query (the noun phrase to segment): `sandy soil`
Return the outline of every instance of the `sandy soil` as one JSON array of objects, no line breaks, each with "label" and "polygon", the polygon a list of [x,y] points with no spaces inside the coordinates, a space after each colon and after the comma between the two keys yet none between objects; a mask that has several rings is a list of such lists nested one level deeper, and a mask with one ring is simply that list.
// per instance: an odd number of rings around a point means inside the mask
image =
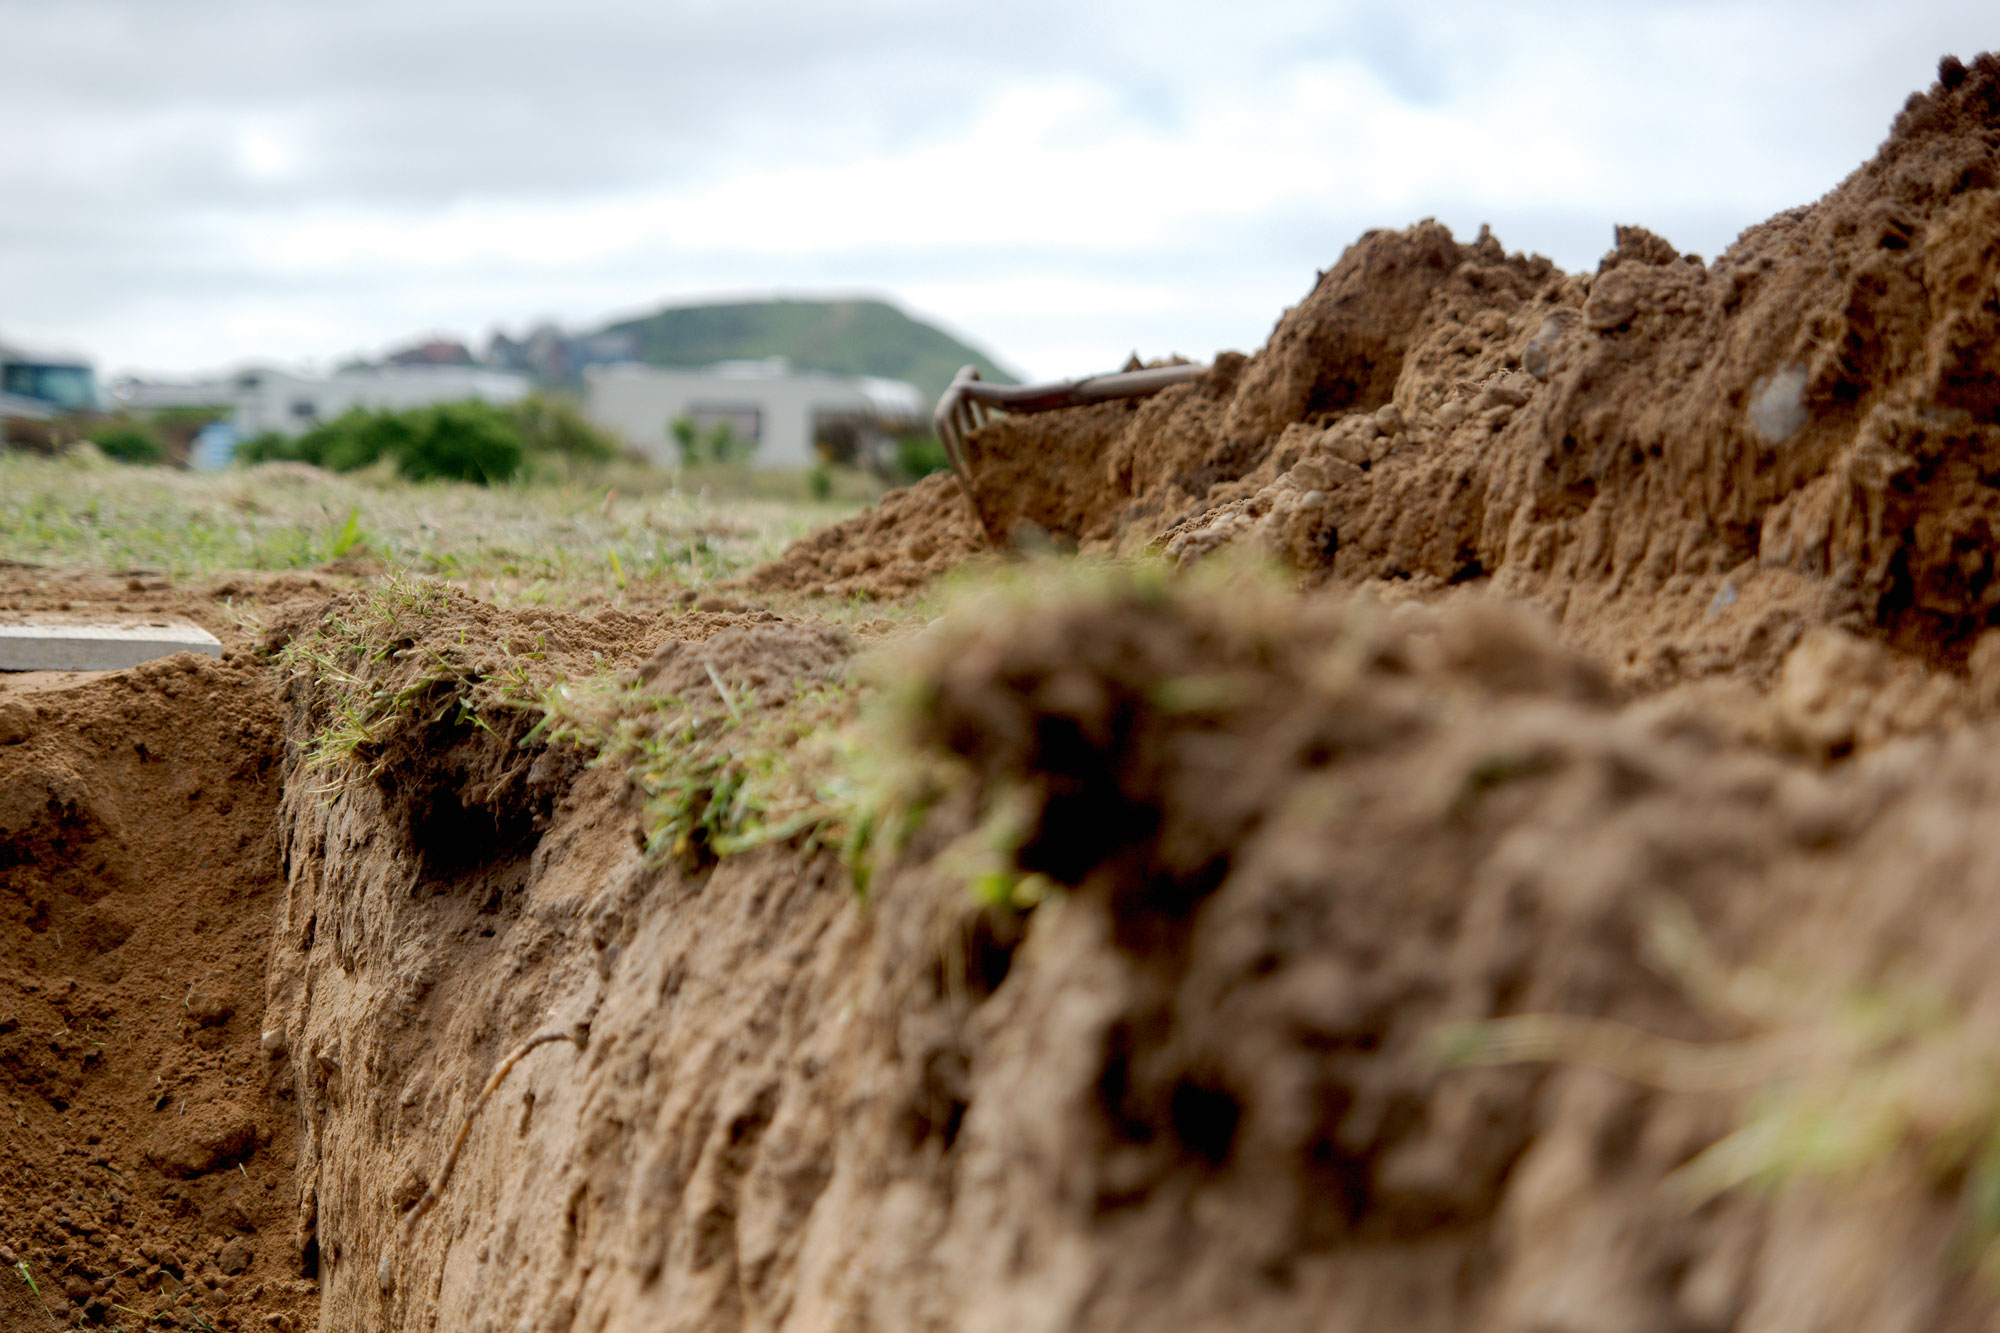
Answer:
[{"label": "sandy soil", "polygon": [[[275,690],[264,669],[238,653],[223,663],[189,653],[130,671],[91,676],[0,677],[0,1014],[0,1067],[5,1073],[0,1140],[0,1263],[18,1270],[1,1281],[10,1328],[62,1327],[71,1315],[106,1326],[161,1312],[175,1325],[307,1317],[314,1305],[297,1244],[292,1187],[299,1122],[291,1091],[262,1049],[263,970],[278,887],[279,712]],[[31,1276],[45,1299],[40,1319],[33,1314]]]},{"label": "sandy soil", "polygon": [[[0,567],[0,610],[175,612],[208,626],[229,651],[94,677],[0,680],[0,1254],[5,1325],[433,1330],[1288,1328],[1781,1330],[1989,1328],[2000,1267],[2000,855],[2000,641],[1993,516],[2000,513],[2000,60],[1984,56],[1911,99],[1878,155],[1823,199],[1754,228],[1710,266],[1633,226],[1589,276],[1430,224],[1362,237],[1280,321],[1267,346],[1145,403],[997,421],[972,439],[973,502],[938,478],[806,539],[724,595],[590,615],[495,607],[443,585],[329,573],[170,586],[150,573]],[[876,598],[906,607],[963,568],[988,584],[921,633],[842,629],[759,598]],[[785,808],[743,838],[748,796],[794,761],[872,842]],[[601,730],[653,764],[644,774],[543,718],[543,689],[591,682]],[[876,701],[840,771],[801,758],[859,690]],[[851,778],[899,795],[879,808],[834,789]],[[1068,549],[1145,559],[1106,569],[1061,556]]]}]

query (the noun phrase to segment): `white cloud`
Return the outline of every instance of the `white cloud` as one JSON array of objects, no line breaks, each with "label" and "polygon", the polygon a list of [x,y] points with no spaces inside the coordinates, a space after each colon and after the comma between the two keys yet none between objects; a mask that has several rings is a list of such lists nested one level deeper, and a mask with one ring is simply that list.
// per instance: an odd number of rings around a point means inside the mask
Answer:
[{"label": "white cloud", "polygon": [[676,297],[829,289],[898,295],[1035,374],[1080,373],[1142,353],[1250,347],[1359,230],[1437,215],[1463,231],[1491,219],[1505,242],[1584,267],[1608,244],[1613,221],[1645,222],[1687,248],[1713,253],[1746,224],[1824,191],[1868,153],[1941,52],[1974,53],[1980,17],[1946,0],[1901,6],[1893,26],[1854,0],[1375,4],[1022,3],[1002,24],[962,7],[893,0],[843,6],[577,3],[560,10],[513,0],[271,5],[250,1],[0,0],[15,51],[0,82],[0,120],[35,130],[0,138],[0,334],[84,344],[109,365],[182,370],[250,356],[327,358],[436,328],[474,333],[551,313],[577,324]]}]

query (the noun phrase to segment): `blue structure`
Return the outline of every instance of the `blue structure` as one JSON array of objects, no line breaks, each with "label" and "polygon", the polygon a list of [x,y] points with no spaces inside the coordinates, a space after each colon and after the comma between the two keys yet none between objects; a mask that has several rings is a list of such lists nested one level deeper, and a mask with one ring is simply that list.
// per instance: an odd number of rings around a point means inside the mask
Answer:
[{"label": "blue structure", "polygon": [[189,461],[192,467],[199,470],[218,470],[228,467],[232,462],[240,436],[234,425],[225,421],[213,421],[202,427],[193,441]]}]

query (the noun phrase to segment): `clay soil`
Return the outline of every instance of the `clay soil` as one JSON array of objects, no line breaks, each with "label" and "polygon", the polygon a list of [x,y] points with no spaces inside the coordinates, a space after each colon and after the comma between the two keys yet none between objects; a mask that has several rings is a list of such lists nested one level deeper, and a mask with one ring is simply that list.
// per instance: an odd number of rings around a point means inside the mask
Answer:
[{"label": "clay soil", "polygon": [[2000,1311],[2000,569],[2000,59],[1985,56],[1910,98],[1879,153],[1822,199],[1760,224],[1709,264],[1634,226],[1590,275],[1427,224],[1362,236],[1279,321],[1269,342],[1147,402],[996,420],[971,439],[972,494],[937,477],[807,538],[737,583],[585,614],[489,604],[456,587],[351,569],[174,584],[152,572],[0,566],[0,611],[183,615],[215,631],[226,653],[92,675],[0,678],[0,1327],[400,1330],[913,1329],[1920,1330],[1991,1327]]}]

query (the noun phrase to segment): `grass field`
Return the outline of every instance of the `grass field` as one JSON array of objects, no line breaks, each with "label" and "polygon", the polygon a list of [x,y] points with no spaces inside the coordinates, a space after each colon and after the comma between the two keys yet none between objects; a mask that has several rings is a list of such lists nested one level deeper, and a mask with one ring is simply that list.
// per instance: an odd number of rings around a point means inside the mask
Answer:
[{"label": "grass field", "polygon": [[571,606],[614,602],[638,588],[702,588],[766,561],[797,536],[852,513],[875,494],[875,484],[857,475],[844,476],[830,499],[811,499],[802,476],[720,467],[672,473],[626,465],[573,477],[486,488],[449,482],[410,483],[384,471],[339,475],[287,464],[209,473],[109,464],[86,456],[55,459],[0,453],[0,558],[58,567],[156,570],[184,580],[232,571],[310,569],[335,561],[379,561],[383,570],[438,576],[496,603]]}]

